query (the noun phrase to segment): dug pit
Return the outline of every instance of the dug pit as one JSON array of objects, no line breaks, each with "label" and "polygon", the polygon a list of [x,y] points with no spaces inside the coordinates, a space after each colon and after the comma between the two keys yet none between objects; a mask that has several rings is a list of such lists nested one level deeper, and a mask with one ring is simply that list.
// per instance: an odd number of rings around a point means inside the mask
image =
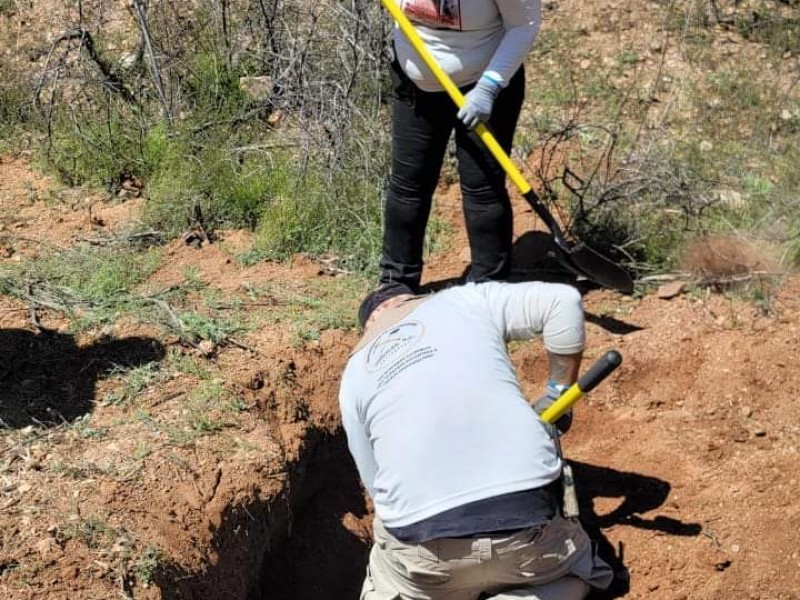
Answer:
[{"label": "dug pit", "polygon": [[248,600],[342,600],[358,598],[369,553],[369,512],[355,466],[349,454],[343,432],[319,441],[291,488],[290,517],[284,542],[276,544],[265,556],[258,584],[248,596]]},{"label": "dug pit", "polygon": [[[344,600],[358,597],[368,558],[370,534],[370,512],[342,431],[332,433],[311,429],[305,440],[300,458],[289,466],[289,474],[281,490],[268,501],[254,501],[226,508],[213,541],[215,560],[199,571],[187,572],[175,566],[163,568],[156,580],[164,600]],[[267,474],[264,486],[270,484]]]}]

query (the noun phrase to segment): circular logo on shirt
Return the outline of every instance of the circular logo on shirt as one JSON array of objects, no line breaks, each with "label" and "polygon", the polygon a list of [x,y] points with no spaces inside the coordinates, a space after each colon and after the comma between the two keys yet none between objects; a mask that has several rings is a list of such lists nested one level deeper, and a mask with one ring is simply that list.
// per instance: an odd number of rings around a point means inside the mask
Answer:
[{"label": "circular logo on shirt", "polygon": [[411,347],[419,341],[423,334],[424,328],[420,322],[413,321],[402,323],[383,332],[371,343],[366,358],[366,366],[369,371],[376,371],[384,368],[389,364],[400,357]]}]

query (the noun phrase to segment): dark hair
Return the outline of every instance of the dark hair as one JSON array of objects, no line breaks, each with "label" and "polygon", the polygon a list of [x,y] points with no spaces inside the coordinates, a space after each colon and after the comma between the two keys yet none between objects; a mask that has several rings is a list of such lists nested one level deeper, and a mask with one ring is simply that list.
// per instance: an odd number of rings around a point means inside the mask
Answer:
[{"label": "dark hair", "polygon": [[372,313],[380,304],[396,296],[408,294],[413,295],[413,290],[407,285],[397,282],[383,284],[382,286],[371,292],[365,297],[360,306],[358,312],[358,321],[363,328]]}]

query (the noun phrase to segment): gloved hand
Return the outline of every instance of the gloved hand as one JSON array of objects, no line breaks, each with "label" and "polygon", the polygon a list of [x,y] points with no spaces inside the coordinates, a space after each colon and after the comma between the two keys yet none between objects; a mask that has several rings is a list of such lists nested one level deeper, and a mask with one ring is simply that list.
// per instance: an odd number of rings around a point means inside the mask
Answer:
[{"label": "gloved hand", "polygon": [[[534,405],[534,410],[540,415],[556,401],[569,386],[559,384],[549,379],[547,386],[546,393]],[[570,429],[572,422],[572,410],[570,409],[557,420],[554,425],[560,435],[562,435]]]},{"label": "gloved hand", "polygon": [[483,75],[474,88],[466,94],[465,98],[466,102],[460,110],[457,115],[467,128],[472,129],[480,122],[487,122],[490,116],[494,102],[501,89],[500,85]]}]

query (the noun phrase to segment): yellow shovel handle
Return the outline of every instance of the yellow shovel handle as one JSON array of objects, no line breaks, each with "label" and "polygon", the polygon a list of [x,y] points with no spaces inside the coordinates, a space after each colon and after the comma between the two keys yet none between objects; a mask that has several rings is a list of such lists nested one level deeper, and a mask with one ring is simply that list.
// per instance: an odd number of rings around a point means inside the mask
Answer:
[{"label": "yellow shovel handle", "polygon": [[[426,47],[411,23],[395,0],[381,0],[382,4],[391,15],[422,60],[447,92],[458,107],[462,108],[465,102],[464,96],[452,80],[438,64]],[[493,135],[483,123],[479,123],[475,130],[477,134],[522,194],[529,193],[531,187]]]},{"label": "yellow shovel handle", "polygon": [[577,382],[573,384],[548,408],[540,415],[541,419],[550,424],[554,423],[584,395],[593,389],[610,374],[622,364],[622,355],[616,350],[608,350],[594,363],[588,371],[579,377]]}]

